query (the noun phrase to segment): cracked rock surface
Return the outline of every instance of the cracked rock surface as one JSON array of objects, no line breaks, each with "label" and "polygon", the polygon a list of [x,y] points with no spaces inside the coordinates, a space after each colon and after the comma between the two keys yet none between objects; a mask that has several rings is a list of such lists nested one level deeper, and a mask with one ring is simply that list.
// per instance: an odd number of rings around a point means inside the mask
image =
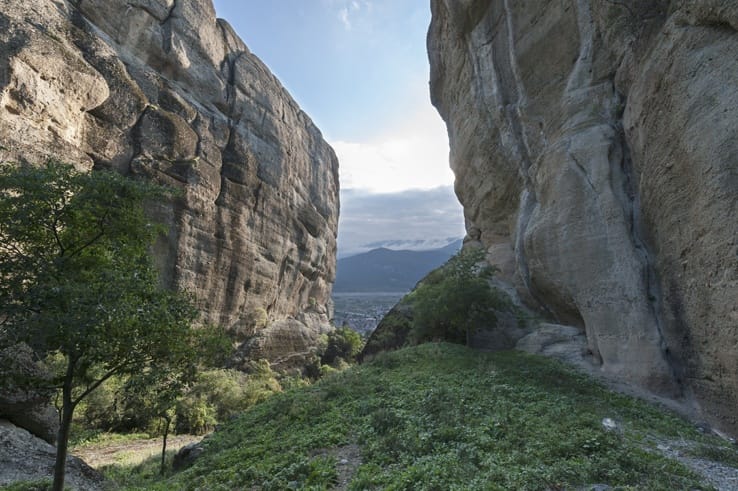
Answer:
[{"label": "cracked rock surface", "polygon": [[505,279],[517,287],[521,297],[557,323],[578,327],[586,337],[586,355],[608,376],[693,405],[695,412],[716,425],[737,433],[738,376],[738,142],[738,3],[713,0],[593,1],[433,0],[428,46],[431,69],[431,99],[447,123],[451,145],[451,161],[470,236],[482,241]]},{"label": "cracked rock surface", "polygon": [[[165,282],[193,292],[198,299],[206,321],[221,324],[230,332],[245,359],[257,355],[298,365],[305,360],[291,356],[298,352],[308,356],[319,334],[329,328],[330,294],[334,278],[338,205],[338,163],[334,153],[317,128],[265,66],[237,36],[227,22],[217,19],[211,0],[0,0],[0,161],[38,162],[50,155],[85,168],[114,169],[125,174],[149,178],[182,190],[177,202],[155,205],[151,213],[169,226],[169,234],[157,244],[154,252]],[[274,336],[262,328],[276,322],[282,326]]]}]

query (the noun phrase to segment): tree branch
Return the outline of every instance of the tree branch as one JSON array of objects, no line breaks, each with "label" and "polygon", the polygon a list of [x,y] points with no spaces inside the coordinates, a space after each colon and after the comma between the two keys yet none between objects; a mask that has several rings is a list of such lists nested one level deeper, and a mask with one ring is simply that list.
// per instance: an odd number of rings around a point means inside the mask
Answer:
[{"label": "tree branch", "polygon": [[129,365],[134,364],[130,361],[127,361],[115,366],[109,370],[105,375],[86,387],[86,388],[74,401],[75,405],[96,389],[103,383],[124,368]]},{"label": "tree branch", "polygon": [[[105,235],[106,231],[105,232],[104,224],[108,216],[109,212],[107,210],[104,215],[100,219],[98,223],[99,228],[99,232],[89,240],[83,244],[71,253],[66,257],[73,257],[92,245]],[[70,246],[70,250],[73,246]]]}]

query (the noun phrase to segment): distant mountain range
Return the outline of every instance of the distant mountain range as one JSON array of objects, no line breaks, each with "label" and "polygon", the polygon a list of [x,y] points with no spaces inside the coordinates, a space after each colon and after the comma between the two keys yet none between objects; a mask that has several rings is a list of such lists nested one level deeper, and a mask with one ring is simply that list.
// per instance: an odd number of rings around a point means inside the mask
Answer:
[{"label": "distant mountain range", "polygon": [[[412,289],[416,283],[431,271],[444,263],[459,250],[462,244],[461,238],[453,241],[440,248],[429,250],[396,250],[385,247],[376,248],[364,253],[339,259],[337,263],[337,276],[333,291],[339,293],[350,292],[406,292]],[[419,246],[422,241],[387,241],[396,244],[406,243],[410,245],[415,244]]]},{"label": "distant mountain range", "polygon": [[347,249],[341,249],[340,240],[339,241],[338,260],[369,252],[372,250],[384,248],[396,251],[421,251],[426,252],[441,249],[463,240],[457,236],[455,237],[416,239],[393,239],[376,241],[367,243]]}]

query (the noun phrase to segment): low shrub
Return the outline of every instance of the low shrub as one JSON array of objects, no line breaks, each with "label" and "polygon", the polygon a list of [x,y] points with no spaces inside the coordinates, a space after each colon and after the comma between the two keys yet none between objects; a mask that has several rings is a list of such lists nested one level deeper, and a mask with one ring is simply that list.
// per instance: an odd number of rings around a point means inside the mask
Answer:
[{"label": "low shrub", "polygon": [[[589,489],[593,483],[605,483],[614,489],[672,490],[677,489],[712,489],[686,468],[656,451],[657,442],[670,438],[716,445],[715,438],[700,434],[691,424],[641,401],[607,391],[601,384],[555,361],[518,352],[477,353],[459,345],[427,343],[420,346],[378,355],[374,360],[326,378],[309,387],[288,391],[253,407],[227,423],[209,439],[204,453],[192,467],[170,476],[152,478],[135,489],[334,489],[339,473],[349,489],[437,490],[442,489],[481,489],[496,490]],[[614,433],[601,425],[604,417],[616,420],[622,429]],[[354,466],[355,473],[345,477],[346,466]]]},{"label": "low shrub", "polygon": [[464,249],[450,259],[445,265],[429,274],[409,296],[412,307],[412,327],[408,338],[413,345],[429,341],[445,341],[461,344],[469,344],[469,338],[473,331],[482,327],[494,327],[497,321],[495,310],[508,310],[512,307],[506,296],[490,286],[489,281],[495,270],[485,263],[484,253],[483,249]]},{"label": "low shrub", "polygon": [[176,408],[175,431],[179,433],[202,434],[212,430],[217,423],[225,421],[234,415],[264,400],[273,394],[282,390],[276,375],[265,361],[254,363],[255,370],[249,374],[234,369],[220,369],[204,371],[199,374],[196,382],[178,402]]},{"label": "low shrub", "polygon": [[[198,373],[193,384],[186,388],[173,405],[172,423],[176,433],[202,434],[211,431],[217,424],[281,391],[282,387],[276,375],[265,360],[251,363],[251,374],[231,369],[210,369]],[[163,429],[160,412],[141,410],[151,405],[149,400],[156,395],[149,390],[129,390],[126,378],[112,377],[91,394],[81,405],[75,426],[83,439],[100,432],[115,432],[119,433],[144,432],[152,436],[161,436]]]},{"label": "low shrub", "polygon": [[361,352],[364,342],[360,334],[348,327],[340,327],[331,332],[327,336],[327,344],[321,358],[321,364],[328,365],[338,369],[343,362],[350,364],[355,362],[357,355]]}]

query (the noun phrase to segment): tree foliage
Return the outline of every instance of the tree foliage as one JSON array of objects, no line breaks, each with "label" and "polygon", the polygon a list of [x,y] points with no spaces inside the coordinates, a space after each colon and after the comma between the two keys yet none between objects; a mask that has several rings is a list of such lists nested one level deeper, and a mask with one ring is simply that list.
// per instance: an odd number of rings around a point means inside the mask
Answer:
[{"label": "tree foliage", "polygon": [[414,344],[430,340],[444,340],[464,344],[468,344],[470,334],[478,327],[496,324],[495,308],[500,308],[504,303],[500,295],[491,288],[488,280],[494,273],[494,269],[484,262],[484,252],[480,249],[467,249],[461,251],[449,260],[445,265],[429,274],[409,297],[412,303],[412,329],[410,335]]},{"label": "tree foliage", "polygon": [[253,363],[254,370],[249,374],[233,369],[215,369],[198,372],[196,380],[178,400],[176,406],[176,421],[175,426],[178,433],[202,434],[213,430],[215,425],[225,421],[282,390],[277,374],[273,372],[265,359]]},{"label": "tree foliage", "polygon": [[346,363],[354,363],[358,355],[362,350],[364,342],[360,334],[349,327],[344,326],[336,329],[327,334],[327,339],[326,346],[321,358],[321,363],[327,365],[338,365],[342,361]]},{"label": "tree foliage", "polygon": [[61,390],[62,398],[54,489],[62,489],[64,477],[64,461],[73,411],[82,399],[115,374],[155,372],[163,367],[186,367],[197,357],[199,337],[190,327],[198,314],[190,297],[180,292],[162,288],[148,249],[165,228],[151,222],[145,212],[146,202],[171,198],[172,191],[153,184],[136,181],[111,172],[78,173],[71,165],[50,161],[39,167],[0,164],[0,344],[27,343],[41,358],[54,356],[60,369],[55,383]]}]

